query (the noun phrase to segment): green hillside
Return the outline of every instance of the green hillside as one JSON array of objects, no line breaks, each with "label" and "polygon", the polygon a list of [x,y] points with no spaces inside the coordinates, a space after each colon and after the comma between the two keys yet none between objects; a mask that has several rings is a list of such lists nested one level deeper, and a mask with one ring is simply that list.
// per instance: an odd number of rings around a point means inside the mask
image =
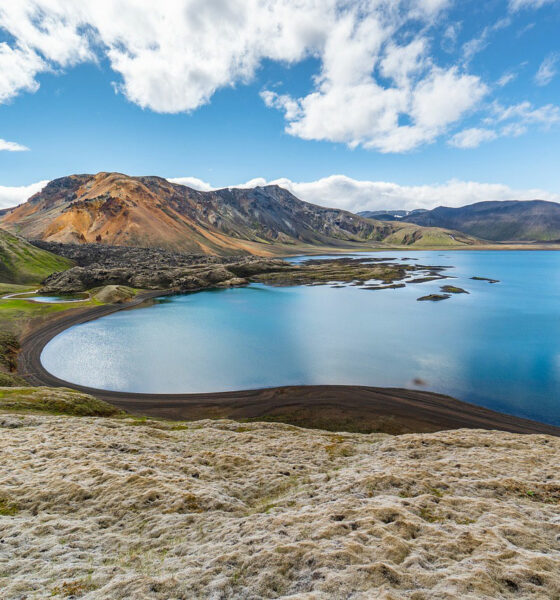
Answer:
[{"label": "green hillside", "polygon": [[0,282],[9,283],[38,283],[54,272],[66,270],[73,265],[72,261],[55,255],[35,247],[23,239],[0,229]]}]

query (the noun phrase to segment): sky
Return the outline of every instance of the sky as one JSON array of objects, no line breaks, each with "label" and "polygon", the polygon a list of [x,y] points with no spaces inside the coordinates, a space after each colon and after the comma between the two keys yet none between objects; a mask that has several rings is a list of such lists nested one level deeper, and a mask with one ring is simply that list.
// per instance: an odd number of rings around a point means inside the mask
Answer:
[{"label": "sky", "polygon": [[353,210],[432,208],[438,205],[458,206],[484,200],[540,198],[560,202],[560,0],[233,0],[29,0],[0,0],[0,209],[21,203],[52,179],[74,173],[117,171],[131,175],[158,175],[204,190],[219,187],[279,183],[306,201]]}]

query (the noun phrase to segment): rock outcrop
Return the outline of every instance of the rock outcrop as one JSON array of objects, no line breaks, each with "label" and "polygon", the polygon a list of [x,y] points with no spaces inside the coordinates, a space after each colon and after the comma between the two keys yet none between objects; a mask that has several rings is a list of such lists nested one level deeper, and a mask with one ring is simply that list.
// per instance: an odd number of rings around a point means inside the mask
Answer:
[{"label": "rock outcrop", "polygon": [[404,287],[406,283],[394,283],[398,281],[414,282],[427,277],[431,280],[447,278],[443,273],[447,267],[405,263],[396,259],[369,257],[362,258],[348,257],[332,259],[311,259],[298,263],[291,263],[278,259],[268,259],[256,257],[214,257],[176,253],[160,249],[133,248],[108,246],[64,244],[37,242],[39,246],[72,259],[78,265],[61,273],[53,274],[44,281],[42,291],[46,293],[76,293],[103,286],[125,286],[144,289],[162,289],[178,291],[193,291],[211,288],[238,286],[252,282],[280,285],[350,283],[370,289],[382,289],[388,287]]},{"label": "rock outcrop", "polygon": [[180,291],[191,291],[223,286],[247,284],[246,278],[254,274],[280,270],[290,267],[281,260],[247,256],[239,257],[220,257],[175,253],[161,249],[111,246],[42,243],[38,242],[39,246],[72,259],[78,265],[61,273],[56,273],[44,280],[42,291],[46,293],[75,293],[103,286],[126,286],[142,289],[170,289]]}]

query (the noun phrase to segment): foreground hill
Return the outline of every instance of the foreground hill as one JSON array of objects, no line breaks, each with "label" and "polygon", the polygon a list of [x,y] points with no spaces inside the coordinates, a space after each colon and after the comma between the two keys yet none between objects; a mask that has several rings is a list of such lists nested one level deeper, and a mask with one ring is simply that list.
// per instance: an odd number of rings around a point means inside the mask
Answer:
[{"label": "foreground hill", "polygon": [[256,599],[266,598],[337,599],[521,598],[550,599],[560,595],[559,438],[472,430],[396,436],[381,434],[337,434],[276,424],[209,421],[174,423],[136,419],[0,414],[0,461],[10,467],[0,471],[0,518],[2,525],[2,585],[4,598],[133,598],[140,599],[207,598]]},{"label": "foreground hill", "polygon": [[74,175],[53,180],[40,192],[18,207],[0,213],[0,226],[31,239],[60,242],[93,242],[115,245],[157,247],[178,251],[212,254],[237,254],[244,253],[268,255],[310,246],[348,248],[367,245],[452,246],[477,243],[472,237],[436,229],[425,229],[411,224],[387,223],[363,218],[345,211],[326,208],[301,201],[288,191],[275,185],[245,189],[230,188],[208,192],[202,192],[155,177],[131,177],[117,173],[99,173],[95,175]]},{"label": "foreground hill", "polygon": [[416,211],[402,219],[421,226],[450,228],[490,241],[541,241],[545,242],[560,241],[560,203],[535,200],[533,201],[495,201],[481,202],[459,208],[439,207],[432,210],[420,212]]},{"label": "foreground hill", "polygon": [[26,240],[0,229],[0,282],[9,283],[38,283],[54,272],[62,271],[69,268],[73,265],[72,261],[36,247],[30,244]]}]

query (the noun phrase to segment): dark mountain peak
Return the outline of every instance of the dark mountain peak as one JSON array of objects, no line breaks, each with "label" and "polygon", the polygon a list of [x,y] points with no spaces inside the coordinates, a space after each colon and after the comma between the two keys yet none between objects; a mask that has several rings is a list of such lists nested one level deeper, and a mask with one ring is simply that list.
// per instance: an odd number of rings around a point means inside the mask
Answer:
[{"label": "dark mountain peak", "polygon": [[450,207],[440,206],[434,209],[418,214],[407,215],[403,220],[423,226],[443,227],[456,230],[485,239],[493,241],[554,241],[560,238],[560,204],[555,202],[540,200],[507,200],[503,201],[493,201],[479,202],[461,207]]}]

